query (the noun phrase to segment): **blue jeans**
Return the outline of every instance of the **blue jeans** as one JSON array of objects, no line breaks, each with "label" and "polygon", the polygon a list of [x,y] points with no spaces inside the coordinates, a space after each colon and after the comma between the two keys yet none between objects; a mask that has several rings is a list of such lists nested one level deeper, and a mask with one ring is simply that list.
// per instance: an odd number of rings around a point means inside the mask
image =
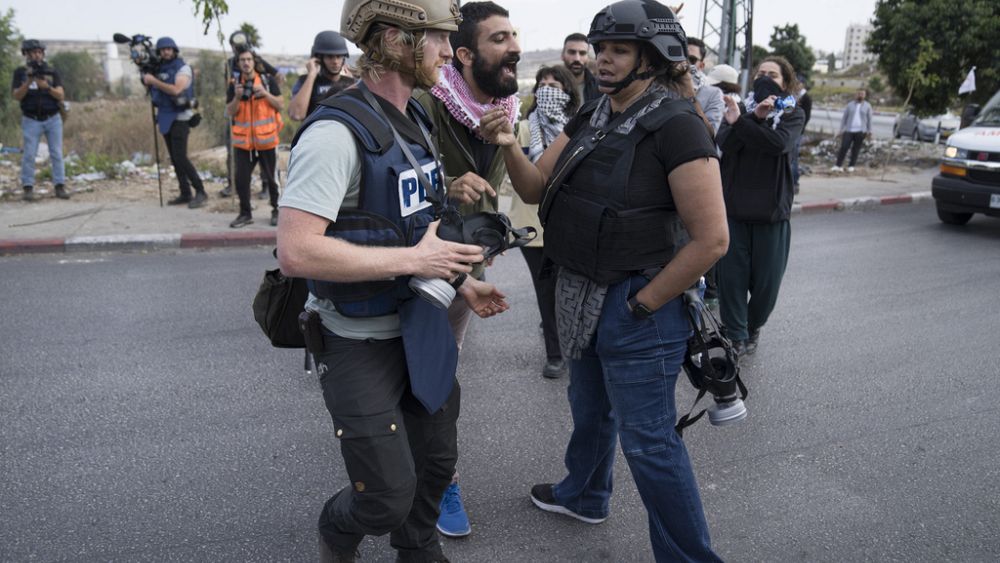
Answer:
[{"label": "blue jeans", "polygon": [[667,303],[648,319],[636,320],[628,309],[627,300],[648,282],[644,277],[637,275],[609,287],[594,339],[581,358],[570,362],[570,383],[568,394],[574,426],[565,457],[568,475],[552,489],[558,503],[583,516],[601,518],[608,516],[616,443],[619,439],[647,513],[654,556],[658,562],[671,561],[699,562],[720,560],[712,550],[696,482],[685,446],[676,432],[675,385],[691,331],[680,296]]},{"label": "blue jeans", "polygon": [[62,143],[63,127],[60,115],[56,114],[43,121],[39,121],[23,116],[21,121],[23,134],[23,153],[21,167],[21,186],[34,186],[35,160],[39,143],[43,133],[46,137],[51,160],[53,184],[65,184],[65,171],[62,152]]}]

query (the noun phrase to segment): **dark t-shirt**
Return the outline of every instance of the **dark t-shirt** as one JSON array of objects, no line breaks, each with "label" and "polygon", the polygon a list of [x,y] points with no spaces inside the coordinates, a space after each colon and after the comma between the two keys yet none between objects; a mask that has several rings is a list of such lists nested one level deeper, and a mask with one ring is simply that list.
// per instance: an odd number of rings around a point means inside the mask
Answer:
[{"label": "dark t-shirt", "polygon": [[[338,76],[335,80],[331,79],[321,72],[316,77],[314,81],[313,88],[308,104],[306,115],[310,115],[321,102],[328,97],[338,93],[354,84],[356,80],[343,76]],[[307,77],[306,75],[301,75],[292,87],[292,96],[296,96],[301,89]]]},{"label": "dark t-shirt", "polygon": [[498,147],[497,145],[488,144],[477,137],[470,131],[468,131],[469,147],[475,162],[477,175],[485,178],[488,174]]},{"label": "dark t-shirt", "polygon": [[[28,91],[20,103],[20,107],[23,114],[30,117],[43,119],[56,114],[59,110],[59,101],[48,92],[30,87]],[[15,90],[29,80],[26,67],[22,66],[14,70],[11,90]],[[45,78],[51,87],[62,87],[62,82],[58,72],[49,65]]]},{"label": "dark t-shirt", "polygon": [[[277,83],[277,81],[274,77],[266,75],[257,75],[261,77],[262,84],[269,92],[271,94],[275,96],[281,96],[280,88]],[[227,104],[231,102],[235,96],[235,84],[231,83],[227,89],[226,100]]]},{"label": "dark t-shirt", "polygon": [[[630,183],[635,182],[639,185],[649,185],[667,176],[678,166],[700,158],[718,158],[715,144],[704,123],[696,114],[681,113],[672,118],[653,134],[645,136],[638,144],[630,173]],[[588,122],[592,114],[584,115],[579,113],[564,127],[564,133],[571,138]]]}]

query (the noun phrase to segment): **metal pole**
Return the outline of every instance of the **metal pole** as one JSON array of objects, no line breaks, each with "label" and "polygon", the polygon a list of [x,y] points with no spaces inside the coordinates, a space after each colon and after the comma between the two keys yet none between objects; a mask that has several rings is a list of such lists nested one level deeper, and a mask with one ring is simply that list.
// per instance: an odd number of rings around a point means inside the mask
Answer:
[{"label": "metal pole", "polygon": [[155,105],[151,102],[151,111],[153,131],[156,164],[160,207],[164,206],[162,186],[162,178],[160,166],[157,125],[155,111]]}]

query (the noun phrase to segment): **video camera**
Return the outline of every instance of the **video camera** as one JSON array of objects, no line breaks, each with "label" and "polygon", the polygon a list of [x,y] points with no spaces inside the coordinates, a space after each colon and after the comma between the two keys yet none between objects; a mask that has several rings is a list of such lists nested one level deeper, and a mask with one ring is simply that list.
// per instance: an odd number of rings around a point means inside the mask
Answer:
[{"label": "video camera", "polygon": [[131,37],[116,32],[113,36],[114,42],[122,44],[128,44],[130,48],[130,58],[143,74],[155,74],[161,62],[159,55],[153,47],[152,38],[139,34],[134,35]]}]

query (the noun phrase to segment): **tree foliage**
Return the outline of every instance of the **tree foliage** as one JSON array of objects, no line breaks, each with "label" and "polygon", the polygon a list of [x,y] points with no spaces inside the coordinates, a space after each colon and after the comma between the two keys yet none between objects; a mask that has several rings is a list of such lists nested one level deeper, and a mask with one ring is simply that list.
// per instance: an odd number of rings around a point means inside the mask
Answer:
[{"label": "tree foliage", "polygon": [[[23,64],[23,59],[20,54],[20,48],[21,36],[14,21],[14,9],[9,9],[4,13],[0,13],[0,78],[5,81],[5,86],[9,86],[14,70]],[[0,143],[7,144],[15,144],[19,142],[20,111],[18,104],[13,98],[9,89],[5,95],[0,95]]]},{"label": "tree foliage", "polygon": [[228,3],[224,0],[192,0],[195,10],[195,15],[200,17],[204,27],[203,34],[207,35],[213,22],[217,23],[217,37],[220,43],[225,43],[225,37],[221,29],[221,16],[228,14]]},{"label": "tree foliage", "polygon": [[813,65],[817,59],[808,45],[805,37],[801,35],[797,24],[787,24],[783,26],[775,26],[770,39],[771,54],[781,56],[788,60],[796,72],[808,78],[811,74]]},{"label": "tree foliage", "polygon": [[1000,4],[995,0],[879,0],[876,5],[872,32],[868,40],[868,49],[879,56],[879,64],[889,83],[896,91],[909,93],[910,104],[916,114],[924,116],[943,112],[956,100],[958,88],[972,66],[976,66],[977,90],[968,96],[968,102],[985,103],[1000,87],[1000,59],[997,55],[997,39],[1000,35]]},{"label": "tree foliage", "polygon": [[753,45],[751,51],[752,61],[752,65],[755,67],[759,65],[761,61],[766,58],[770,54],[767,49],[759,45]]},{"label": "tree foliage", "polygon": [[99,94],[108,90],[104,79],[103,71],[98,63],[88,54],[81,52],[61,52],[50,57],[48,61],[59,73],[62,80],[67,99],[80,102],[91,100]]},{"label": "tree foliage", "polygon": [[256,50],[262,46],[262,42],[259,31],[254,25],[248,22],[244,22],[240,25],[239,30],[245,33],[251,48]]}]

